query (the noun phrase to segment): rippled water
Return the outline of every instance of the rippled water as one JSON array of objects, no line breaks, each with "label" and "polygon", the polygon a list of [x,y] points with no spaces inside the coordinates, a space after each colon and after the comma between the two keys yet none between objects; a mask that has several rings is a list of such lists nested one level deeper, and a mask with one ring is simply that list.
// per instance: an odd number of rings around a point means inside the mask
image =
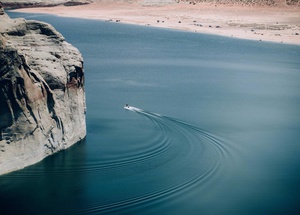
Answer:
[{"label": "rippled water", "polygon": [[[87,126],[88,132],[86,140],[64,151],[47,158],[37,164],[16,172],[0,177],[0,199],[1,213],[8,214],[296,214],[300,211],[300,186],[300,46],[258,42],[153,28],[87,20],[61,18],[50,16],[12,13],[11,16],[22,16],[46,21],[52,24],[73,44],[84,54],[86,74],[87,111]],[[123,109],[125,102],[135,106],[131,111]]]}]

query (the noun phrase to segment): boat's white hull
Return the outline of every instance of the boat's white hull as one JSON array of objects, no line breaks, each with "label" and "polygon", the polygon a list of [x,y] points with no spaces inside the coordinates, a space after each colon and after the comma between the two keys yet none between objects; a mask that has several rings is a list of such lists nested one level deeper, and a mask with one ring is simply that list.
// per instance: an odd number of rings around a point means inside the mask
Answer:
[{"label": "boat's white hull", "polygon": [[127,105],[123,107],[125,108],[123,109],[126,109],[132,111],[141,111],[141,109],[131,106]]}]

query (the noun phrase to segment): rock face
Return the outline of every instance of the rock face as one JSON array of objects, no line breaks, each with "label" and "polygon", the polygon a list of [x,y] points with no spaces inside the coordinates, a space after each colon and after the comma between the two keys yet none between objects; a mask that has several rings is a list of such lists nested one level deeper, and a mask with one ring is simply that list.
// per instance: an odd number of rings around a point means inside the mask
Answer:
[{"label": "rock face", "polygon": [[45,157],[68,147],[84,138],[86,134],[85,113],[86,109],[85,100],[83,59],[78,50],[65,41],[64,37],[59,33],[50,25],[46,23],[21,19],[10,19],[0,7],[0,42],[0,136],[0,174],[2,174],[28,166],[41,160]]}]

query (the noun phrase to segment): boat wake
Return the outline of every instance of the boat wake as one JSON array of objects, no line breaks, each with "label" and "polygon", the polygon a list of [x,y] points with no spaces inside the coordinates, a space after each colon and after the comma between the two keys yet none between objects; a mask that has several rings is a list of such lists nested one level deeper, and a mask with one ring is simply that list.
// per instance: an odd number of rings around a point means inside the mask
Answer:
[{"label": "boat wake", "polygon": [[[120,154],[116,152],[117,157],[110,157],[106,154],[107,158],[97,159],[92,162],[82,165],[71,164],[62,166],[49,170],[48,174],[52,177],[65,177],[66,174],[78,177],[83,175],[98,179],[97,185],[92,185],[98,189],[96,201],[87,202],[83,205],[76,205],[72,207],[57,210],[54,214],[144,214],[151,205],[157,205],[166,206],[171,208],[184,198],[196,199],[200,196],[207,192],[214,192],[214,184],[221,178],[224,161],[228,156],[231,156],[231,149],[226,142],[216,135],[189,123],[167,116],[151,112],[132,106],[127,105],[123,108],[127,110],[140,115],[143,119],[150,121],[150,136],[146,136],[142,141],[132,142],[124,146],[127,150],[128,154]],[[29,170],[23,173],[27,175],[18,174],[21,180],[24,177],[30,177],[39,179],[41,169]],[[135,188],[129,190],[125,187]]]},{"label": "boat wake", "polygon": [[[151,144],[145,144],[152,149],[138,151],[137,154],[128,159],[116,161],[112,163],[102,164],[101,170],[108,174],[112,174],[109,172],[123,172],[136,169],[142,172],[128,176],[127,182],[122,181],[126,186],[133,187],[138,191],[131,190],[129,196],[105,202],[96,202],[84,208],[65,211],[63,214],[87,214],[146,214],[145,209],[152,205],[167,205],[180,200],[183,197],[189,196],[194,199],[205,192],[213,192],[214,183],[221,177],[221,165],[225,158],[230,155],[230,148],[226,145],[224,140],[198,127],[178,119],[147,111],[133,106],[125,105],[124,109],[134,112],[151,121],[156,129],[158,136],[151,139]],[[121,186],[120,189],[125,189]]]},{"label": "boat wake", "polygon": [[164,146],[160,147],[156,152],[152,153],[153,158],[148,162],[152,162],[156,159],[161,159],[161,157],[169,157],[170,160],[175,158],[177,162],[172,161],[172,167],[169,167],[169,171],[174,175],[172,182],[156,190],[153,190],[147,194],[133,197],[125,200],[99,206],[95,206],[93,212],[112,212],[117,213],[131,207],[138,205],[143,205],[152,204],[156,202],[161,202],[167,199],[169,200],[188,193],[192,193],[196,190],[204,190],[205,187],[211,187],[211,186],[221,173],[219,172],[222,161],[228,156],[230,156],[230,149],[221,138],[198,127],[178,119],[147,111],[133,106],[125,105],[125,109],[139,114],[148,119],[160,130],[162,134],[166,136],[165,138],[159,138]]}]

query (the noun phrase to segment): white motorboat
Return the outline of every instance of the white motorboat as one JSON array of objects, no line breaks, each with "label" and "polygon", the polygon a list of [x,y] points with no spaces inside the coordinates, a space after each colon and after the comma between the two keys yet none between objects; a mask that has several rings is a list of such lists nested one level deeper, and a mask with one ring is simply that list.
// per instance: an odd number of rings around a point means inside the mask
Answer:
[{"label": "white motorboat", "polygon": [[127,104],[125,104],[124,109],[131,110],[133,108]]},{"label": "white motorboat", "polygon": [[132,111],[139,112],[143,110],[129,105],[127,104],[124,106],[124,110],[125,109]]}]

